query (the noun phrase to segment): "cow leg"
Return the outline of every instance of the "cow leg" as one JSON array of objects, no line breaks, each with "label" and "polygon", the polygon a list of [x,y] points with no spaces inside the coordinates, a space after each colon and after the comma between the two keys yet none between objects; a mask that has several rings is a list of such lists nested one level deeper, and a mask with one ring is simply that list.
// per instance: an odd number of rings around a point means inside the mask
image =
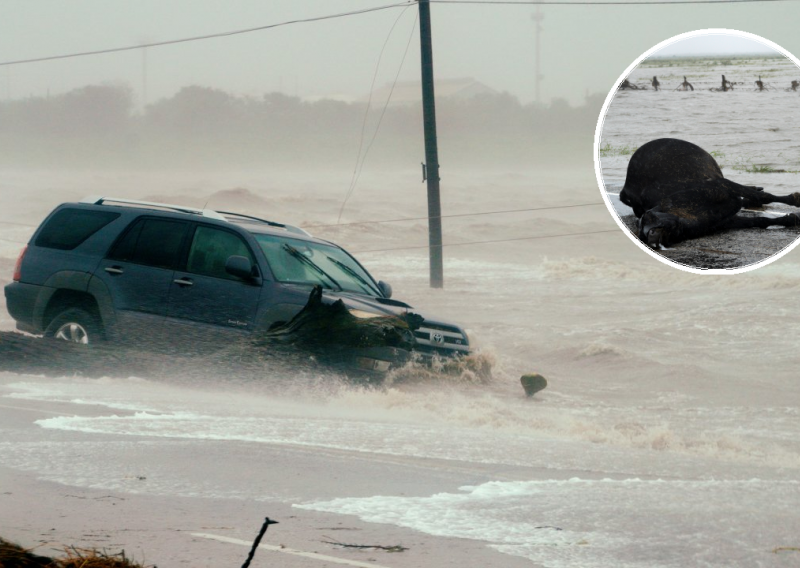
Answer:
[{"label": "cow leg", "polygon": [[775,202],[781,203],[796,207],[800,207],[800,193],[793,193],[789,195],[783,196],[775,196],[768,193],[764,192],[760,194],[762,196],[761,200],[762,204],[765,204]]},{"label": "cow leg", "polygon": [[762,217],[754,217],[734,216],[719,227],[725,229],[760,228],[765,229],[770,226],[774,226],[795,227],[800,226],[800,216],[792,213],[778,218]]},{"label": "cow leg", "polygon": [[796,207],[800,207],[800,193],[794,193],[784,196],[777,196],[763,191],[763,188],[751,186],[746,186],[733,182],[729,180],[725,180],[727,186],[742,198],[742,203],[743,207],[760,207],[766,204],[776,202],[785,204]]}]

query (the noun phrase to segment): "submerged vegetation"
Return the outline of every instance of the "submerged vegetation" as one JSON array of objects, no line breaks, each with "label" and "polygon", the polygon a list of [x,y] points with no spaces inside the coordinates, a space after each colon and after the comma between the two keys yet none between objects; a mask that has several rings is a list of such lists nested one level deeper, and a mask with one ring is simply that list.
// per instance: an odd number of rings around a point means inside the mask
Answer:
[{"label": "submerged vegetation", "polygon": [[[800,170],[796,169],[792,169],[776,168],[768,164],[759,164],[754,161],[759,157],[750,156],[746,157],[737,157],[731,162],[727,162],[725,152],[713,150],[709,152],[717,162],[721,169],[730,168],[736,171],[748,173],[785,173],[800,174]],[[631,155],[636,151],[637,147],[626,145],[616,147],[607,142],[600,149],[600,156],[605,157]]]},{"label": "submerged vegetation", "polygon": [[[789,173],[796,174],[800,173],[800,170],[780,168],[776,168],[768,164],[757,164],[754,157],[737,157],[732,164],[725,165],[721,163],[719,164],[721,168],[725,167],[729,167],[734,170],[747,173]],[[720,156],[724,157],[724,153]]]},{"label": "submerged vegetation", "polygon": [[631,155],[638,149],[638,147],[629,145],[614,146],[607,142],[599,148],[600,157],[622,156]]},{"label": "submerged vegetation", "polygon": [[745,55],[724,57],[703,55],[693,56],[653,56],[646,59],[639,66],[652,68],[665,67],[701,67],[730,66],[735,65],[739,66],[761,64],[773,60],[786,60],[783,55],[777,53],[773,55]]}]

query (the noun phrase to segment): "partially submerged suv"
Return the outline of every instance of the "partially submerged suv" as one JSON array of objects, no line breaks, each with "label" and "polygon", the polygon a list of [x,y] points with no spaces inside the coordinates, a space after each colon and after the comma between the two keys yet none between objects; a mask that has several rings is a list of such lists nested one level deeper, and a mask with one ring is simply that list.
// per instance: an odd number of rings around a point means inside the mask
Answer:
[{"label": "partially submerged suv", "polygon": [[[7,308],[20,330],[81,343],[91,343],[104,340],[134,342],[144,339],[171,343],[182,337],[202,337],[218,342],[268,331],[291,320],[306,304],[315,285],[323,287],[323,302],[332,303],[340,298],[351,313],[363,315],[404,315],[412,306],[392,299],[390,285],[375,281],[354,257],[337,245],[311,236],[300,228],[240,214],[105,197],[94,197],[58,206],[39,227],[17,261],[12,283],[5,287]],[[425,318],[415,331],[415,351],[446,356],[470,352],[466,333],[457,325]],[[382,372],[394,362],[370,357],[358,365]]]}]

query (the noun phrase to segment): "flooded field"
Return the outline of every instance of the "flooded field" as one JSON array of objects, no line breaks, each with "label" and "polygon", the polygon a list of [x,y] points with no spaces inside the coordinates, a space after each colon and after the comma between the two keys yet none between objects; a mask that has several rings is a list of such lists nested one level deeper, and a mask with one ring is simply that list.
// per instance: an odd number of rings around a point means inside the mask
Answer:
[{"label": "flooded field", "polygon": [[[725,177],[741,184],[758,186],[775,195],[788,195],[800,189],[800,139],[795,134],[800,124],[800,91],[791,91],[791,83],[800,79],[800,71],[790,59],[779,56],[769,57],[647,59],[628,76],[632,83],[649,89],[617,92],[603,122],[599,152],[603,181],[608,194],[617,195],[624,184],[628,162],[634,151],[645,143],[658,138],[678,138],[694,143],[713,155],[721,167]],[[738,265],[751,264],[770,257],[796,238],[780,239],[771,234],[764,244]],[[771,204],[758,214],[770,216],[784,215],[797,209],[781,204]],[[712,90],[721,87],[722,75],[734,83],[733,90],[722,92]],[[632,212],[619,202],[616,211],[623,216]],[[677,90],[685,78],[695,90]],[[662,90],[654,91],[650,84],[655,75]],[[760,78],[766,89],[760,92],[754,83]]]},{"label": "flooded field", "polygon": [[[239,210],[302,226],[351,250],[375,276],[392,284],[396,298],[465,326],[481,356],[492,365],[494,380],[484,384],[468,372],[438,379],[412,367],[378,390],[353,387],[337,375],[264,374],[245,380],[224,375],[186,378],[174,373],[97,379],[0,373],[0,452],[3,468],[75,494],[80,490],[135,499],[178,497],[208,503],[213,512],[227,503],[260,504],[265,515],[280,505],[293,506],[265,540],[283,544],[302,515],[336,515],[346,527],[357,520],[392,534],[399,526],[423,537],[403,541],[410,551],[377,557],[380,566],[434,565],[418,554],[436,538],[456,538],[483,546],[497,556],[461,560],[461,565],[572,567],[796,566],[800,515],[800,400],[797,299],[800,288],[800,259],[795,252],[753,273],[729,277],[698,277],[658,264],[633,245],[613,223],[600,198],[587,154],[572,169],[441,172],[445,212],[455,214],[578,204],[578,208],[445,218],[445,290],[428,288],[425,221],[334,225],[348,179],[312,173],[303,177],[258,173],[102,174],[2,173],[0,186],[0,283],[9,282],[15,258],[37,223],[58,203],[100,193]],[[726,155],[726,174],[743,183],[796,185],[797,173],[752,174],[734,169],[737,160],[760,150],[775,168],[800,168],[798,145],[786,133],[798,112],[772,118],[765,103],[756,120],[716,126],[717,139],[688,120],[656,135],[681,135]],[[424,217],[424,192],[415,170],[365,175],[342,223]],[[743,101],[798,100],[794,93],[625,93],[603,136],[614,147],[640,144],[652,133],[627,131],[621,118],[650,100],[712,105],[721,97]],[[6,537],[26,539],[60,521],[5,509],[0,500],[0,522]],[[215,526],[218,533],[250,540],[255,529],[212,514],[206,519],[184,518],[170,526]],[[159,565],[178,565],[179,554],[193,566],[215,566],[214,551],[202,557],[164,546],[146,555]],[[544,374],[550,385],[532,399],[525,399],[518,378],[529,371]],[[146,529],[124,534],[127,550],[152,550],[158,540]],[[603,157],[604,176],[621,184],[626,155]],[[79,538],[83,544],[104,544],[64,527],[57,536]],[[311,560],[271,559],[286,566],[316,566]],[[11,330],[14,324],[0,304],[0,330]],[[361,532],[337,533],[343,542],[363,542]],[[321,527],[313,550],[337,553],[319,542]]]}]

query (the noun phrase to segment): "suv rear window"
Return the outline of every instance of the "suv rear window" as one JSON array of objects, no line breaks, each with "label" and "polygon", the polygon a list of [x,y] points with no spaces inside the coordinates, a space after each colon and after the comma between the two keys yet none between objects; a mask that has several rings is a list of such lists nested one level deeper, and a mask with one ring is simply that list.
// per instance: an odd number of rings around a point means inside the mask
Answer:
[{"label": "suv rear window", "polygon": [[120,216],[120,213],[82,209],[65,208],[56,212],[47,222],[40,232],[34,245],[41,247],[63,250],[70,250],[74,249],[99,230]]}]

